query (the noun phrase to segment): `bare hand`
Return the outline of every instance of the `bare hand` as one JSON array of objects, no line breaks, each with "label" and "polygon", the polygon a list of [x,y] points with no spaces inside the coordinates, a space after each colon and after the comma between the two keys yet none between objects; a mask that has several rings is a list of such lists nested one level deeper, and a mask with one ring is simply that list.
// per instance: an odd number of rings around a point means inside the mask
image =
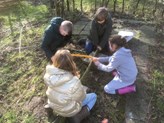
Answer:
[{"label": "bare hand", "polygon": [[96,57],[92,57],[92,61],[95,62],[99,61],[98,60],[98,58]]},{"label": "bare hand", "polygon": [[100,63],[98,58],[97,57],[93,57],[92,60],[97,67]]}]

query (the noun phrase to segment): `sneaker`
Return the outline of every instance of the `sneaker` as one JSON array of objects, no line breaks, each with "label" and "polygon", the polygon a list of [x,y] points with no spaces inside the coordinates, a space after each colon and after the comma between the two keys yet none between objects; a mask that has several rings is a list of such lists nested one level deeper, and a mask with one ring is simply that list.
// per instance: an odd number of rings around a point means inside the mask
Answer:
[{"label": "sneaker", "polygon": [[93,51],[89,54],[91,56],[95,56],[95,52]]},{"label": "sneaker", "polygon": [[50,107],[47,103],[44,107],[45,109],[50,108]]},{"label": "sneaker", "polygon": [[87,58],[83,58],[82,60],[86,63],[90,63],[90,60]]}]

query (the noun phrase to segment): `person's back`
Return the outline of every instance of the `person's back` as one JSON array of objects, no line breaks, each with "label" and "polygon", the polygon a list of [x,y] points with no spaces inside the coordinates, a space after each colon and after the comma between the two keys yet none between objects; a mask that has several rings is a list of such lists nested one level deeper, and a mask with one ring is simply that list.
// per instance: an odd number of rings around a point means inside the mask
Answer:
[{"label": "person's back", "polygon": [[70,72],[57,68],[52,65],[48,65],[46,68],[46,73],[44,77],[44,79],[48,87],[46,93],[48,97],[48,105],[58,114],[62,116],[68,117],[73,116],[78,113],[81,109],[82,105],[82,101],[85,97],[86,96],[82,85],[78,77],[77,76],[73,76]]},{"label": "person's back", "polygon": [[51,20],[51,24],[46,28],[43,38],[43,41],[41,46],[43,50],[44,50],[46,55],[49,60],[51,60],[52,57],[57,50],[57,49],[66,45],[66,43],[70,42],[71,37],[72,33],[72,29],[73,27],[72,22],[64,20],[60,17],[56,17]]},{"label": "person's back", "polygon": [[129,82],[131,83],[135,81],[136,80],[136,76],[138,72],[134,59],[132,56],[131,51],[130,49],[127,49],[123,47],[121,48],[117,51],[114,53],[112,57],[118,60],[115,62],[119,62],[116,64],[120,64],[119,65],[116,69],[119,76],[121,80],[125,82]]},{"label": "person's back", "polygon": [[65,117],[72,117],[68,119],[71,121],[75,121],[79,123],[83,119],[88,116],[89,116],[90,112],[90,111],[94,105],[97,97],[95,93],[92,93],[86,94],[84,87],[81,83],[79,77],[78,79],[79,74],[77,70],[76,64],[74,63],[73,58],[68,50],[58,50],[52,58],[53,65],[47,65],[46,69],[46,73],[44,77],[45,82],[48,87],[47,91],[46,92],[48,99],[48,104],[44,107],[47,108],[52,108],[56,114],[58,114]]}]

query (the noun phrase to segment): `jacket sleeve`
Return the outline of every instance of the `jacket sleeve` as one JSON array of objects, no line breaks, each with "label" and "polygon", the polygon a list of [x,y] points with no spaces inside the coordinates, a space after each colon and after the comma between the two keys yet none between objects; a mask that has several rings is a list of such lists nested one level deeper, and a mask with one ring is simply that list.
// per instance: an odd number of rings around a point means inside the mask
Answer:
[{"label": "jacket sleeve", "polygon": [[[97,33],[96,22],[93,20],[91,26],[90,34],[89,37],[91,37],[89,38],[94,45],[97,45],[99,41],[99,39],[98,39],[98,32]],[[91,38],[91,39],[90,38]]]},{"label": "jacket sleeve", "polygon": [[98,69],[106,72],[110,72],[117,68],[120,64],[119,59],[116,57],[112,57],[111,60],[108,65],[101,64],[101,62],[98,66]]},{"label": "jacket sleeve", "polygon": [[54,55],[50,49],[50,47],[52,40],[52,35],[50,31],[51,30],[46,30],[44,35],[43,40],[41,47],[44,51],[48,59],[52,59],[50,58]]},{"label": "jacket sleeve", "polygon": [[110,61],[108,60],[112,58],[110,57],[100,57],[99,56],[98,61],[102,63],[106,62]]},{"label": "jacket sleeve", "polygon": [[112,28],[112,22],[111,17],[110,17],[107,23],[105,32],[104,33],[99,45],[100,45],[101,48],[104,48],[105,44],[108,42],[109,38],[110,34],[111,36]]}]

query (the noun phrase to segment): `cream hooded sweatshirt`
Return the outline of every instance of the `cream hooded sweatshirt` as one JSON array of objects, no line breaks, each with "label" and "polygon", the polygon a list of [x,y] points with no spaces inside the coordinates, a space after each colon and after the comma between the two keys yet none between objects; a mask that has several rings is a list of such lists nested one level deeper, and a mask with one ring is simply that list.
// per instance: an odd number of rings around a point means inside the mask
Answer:
[{"label": "cream hooded sweatshirt", "polygon": [[67,71],[60,69],[57,68],[52,65],[47,65],[46,68],[46,73],[44,76],[44,80],[48,88],[46,92],[46,93],[48,97],[48,105],[53,109],[56,114],[66,117],[70,117],[75,115],[76,114],[81,110],[82,106],[82,102],[86,96],[83,86],[77,76],[73,76],[73,74]]}]

